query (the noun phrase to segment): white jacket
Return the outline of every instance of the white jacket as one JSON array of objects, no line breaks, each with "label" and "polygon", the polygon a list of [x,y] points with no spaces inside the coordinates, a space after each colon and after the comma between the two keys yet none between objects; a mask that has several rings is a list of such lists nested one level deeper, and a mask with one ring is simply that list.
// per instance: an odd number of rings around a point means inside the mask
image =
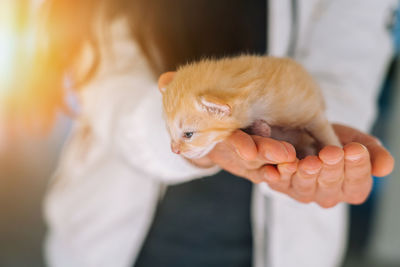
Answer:
[{"label": "white jacket", "polygon": [[[53,180],[50,184],[45,203],[46,218],[49,228],[46,243],[46,257],[49,265],[55,267],[132,267],[151,224],[156,206],[166,185],[179,183],[216,173],[218,168],[202,169],[194,167],[178,156],[170,152],[168,135],[161,114],[161,98],[147,64],[135,43],[131,41],[123,20],[118,20],[111,27],[111,36],[100,36],[101,50],[103,61],[97,75],[82,92],[82,112],[66,145]],[[390,34],[386,26],[396,0],[298,0],[299,32],[295,56],[312,74],[320,85],[326,98],[328,116],[331,121],[343,123],[367,131],[374,119],[376,99],[392,50]],[[315,204],[301,204],[282,194],[271,190],[265,183],[253,187],[252,216],[254,235],[254,267],[332,267],[340,265],[344,251],[347,228],[346,215],[346,205],[342,204],[330,209],[323,209]],[[289,48],[290,30],[290,0],[271,0],[269,20],[269,55],[284,56]],[[102,38],[113,39],[111,46],[103,45]]]}]

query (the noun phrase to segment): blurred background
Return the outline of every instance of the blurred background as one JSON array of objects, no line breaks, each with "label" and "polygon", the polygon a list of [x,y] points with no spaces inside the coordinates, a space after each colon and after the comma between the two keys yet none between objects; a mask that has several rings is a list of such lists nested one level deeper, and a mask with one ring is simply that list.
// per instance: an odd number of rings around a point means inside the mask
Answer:
[{"label": "blurred background", "polygon": [[[41,37],[35,31],[36,11],[42,0],[0,0],[0,267],[45,266],[42,246],[46,229],[42,214],[42,204],[47,184],[56,165],[62,147],[71,126],[71,120],[67,117],[60,115],[50,133],[44,136],[27,133],[8,112],[9,95],[15,93],[15,81],[24,81],[24,74],[29,68],[36,37]],[[400,266],[400,178],[400,171],[397,167],[391,176],[384,178],[375,178],[374,190],[365,204],[351,207],[351,217],[349,241],[349,249],[344,263],[346,267],[361,266],[366,267],[371,266],[388,267]],[[379,101],[380,113],[373,131],[391,151],[396,158],[400,160],[400,98],[400,62],[396,56],[388,72],[386,81],[382,86],[382,93]]]}]

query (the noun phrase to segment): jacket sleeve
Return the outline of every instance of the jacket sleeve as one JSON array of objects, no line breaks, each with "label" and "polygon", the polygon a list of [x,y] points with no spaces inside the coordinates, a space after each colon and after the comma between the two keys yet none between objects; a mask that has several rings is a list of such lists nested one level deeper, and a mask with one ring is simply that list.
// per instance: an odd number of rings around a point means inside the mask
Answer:
[{"label": "jacket sleeve", "polygon": [[[306,67],[320,86],[326,103],[326,113],[329,121],[345,124],[363,131],[369,131],[375,118],[377,110],[377,100],[385,74],[393,52],[391,34],[388,24],[398,1],[392,0],[377,1],[373,0],[336,0],[334,1],[325,1],[313,15],[307,28],[299,38],[299,45],[296,52],[295,58]],[[274,196],[283,195],[273,191],[266,185],[262,185],[263,191]]]},{"label": "jacket sleeve", "polygon": [[[81,91],[81,112],[65,145],[55,174],[49,186],[44,203],[45,216],[48,226],[48,232],[45,245],[46,259],[49,266],[60,267],[104,267],[108,266],[125,267],[132,266],[150,226],[156,206],[162,192],[163,183],[183,181],[217,172],[217,168],[207,169],[196,168],[171,152],[169,148],[169,140],[161,114],[161,101],[155,82],[143,58],[127,34],[118,32],[126,26],[122,25],[112,29],[113,37],[112,56],[104,53],[97,75]],[[109,51],[102,47],[101,51]]]},{"label": "jacket sleeve", "polygon": [[126,112],[122,112],[118,117],[119,122],[117,128],[115,140],[117,149],[120,151],[122,157],[130,163],[135,168],[141,170],[149,176],[157,178],[166,183],[174,183],[186,181],[192,179],[211,175],[219,171],[219,167],[214,167],[206,169],[196,167],[180,156],[171,152],[170,145],[170,138],[168,133],[166,127],[162,112],[162,108],[161,95],[154,83],[148,88],[144,88],[146,91],[139,100]]},{"label": "jacket sleeve", "polygon": [[59,267],[75,266],[80,267],[131,266],[147,233],[158,201],[162,193],[162,184],[182,181],[207,175],[219,170],[215,168],[207,169],[196,168],[171,152],[169,148],[169,140],[161,114],[161,103],[154,81],[142,73],[117,72],[98,77],[82,90],[83,102],[82,111],[63,150],[57,170],[47,192],[45,203],[46,220],[49,227],[46,243],[46,259],[50,266]]},{"label": "jacket sleeve", "polygon": [[98,76],[82,90],[83,98],[83,113],[90,123],[97,138],[95,142],[101,147],[112,147],[113,151],[127,164],[136,171],[140,171],[145,179],[155,179],[159,182],[168,184],[182,182],[213,174],[219,170],[218,168],[204,169],[193,166],[181,157],[172,153],[170,149],[170,141],[162,114],[161,97],[156,84],[156,80],[140,49],[130,37],[130,32],[126,30],[126,24],[119,22],[115,22],[111,30],[113,40],[109,47],[101,47],[103,57]]}]

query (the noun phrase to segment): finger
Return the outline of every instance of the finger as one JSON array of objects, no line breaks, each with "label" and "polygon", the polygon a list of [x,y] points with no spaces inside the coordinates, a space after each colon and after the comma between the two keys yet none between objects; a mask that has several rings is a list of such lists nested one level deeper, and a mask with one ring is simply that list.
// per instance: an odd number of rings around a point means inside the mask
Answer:
[{"label": "finger", "polygon": [[394,165],[394,160],[390,153],[383,147],[380,141],[376,138],[370,135],[366,134],[360,132],[360,133],[356,135],[353,139],[354,142],[357,142],[362,144],[368,149],[372,166],[372,174],[376,176],[382,177],[388,175],[393,171]]},{"label": "finger", "polygon": [[279,183],[280,179],[280,175],[278,171],[275,166],[270,165],[266,165],[262,167],[262,169],[264,172],[264,176],[267,182],[271,184],[275,184]]},{"label": "finger", "polygon": [[271,188],[280,192],[288,192],[290,185],[291,177],[297,168],[297,161],[292,163],[286,163],[282,164],[277,167],[271,165],[267,165],[263,166],[257,171],[253,172],[252,180],[258,181],[256,183],[262,182],[266,182]]},{"label": "finger", "polygon": [[351,143],[344,146],[344,154],[345,159],[344,174],[344,180],[342,190],[345,196],[347,202],[354,204],[359,204],[365,201],[369,194],[372,188],[371,166],[370,162],[369,153],[365,146],[358,143]]},{"label": "finger", "polygon": [[257,147],[258,152],[261,158],[266,159],[267,163],[274,164],[292,162],[296,160],[296,152],[293,146],[287,142],[275,140],[270,138],[266,138],[258,136],[252,135],[252,137]]},{"label": "finger", "polygon": [[251,136],[240,130],[238,130],[234,132],[225,140],[233,146],[240,157],[245,160],[254,160],[257,156],[257,148]]},{"label": "finger", "polygon": [[257,169],[252,170],[250,169],[246,171],[246,177],[254,183],[258,183],[265,182],[269,184],[272,183],[272,184],[276,183],[280,180],[279,173],[273,166],[269,165],[265,165]]},{"label": "finger", "polygon": [[[297,161],[294,161],[296,162],[279,164],[277,167],[269,165],[270,166],[265,167],[265,171],[267,176],[267,181],[266,181],[272,189],[283,193],[289,194],[291,187],[291,180],[294,173],[296,172],[297,168]],[[273,176],[275,171],[276,173],[277,171],[278,176]]]},{"label": "finger", "polygon": [[286,163],[279,164],[277,167],[280,175],[279,187],[280,186],[289,188],[291,185],[292,176],[293,176],[297,169],[298,164],[298,160],[294,161],[296,162]]},{"label": "finger", "polygon": [[316,181],[322,167],[322,163],[317,156],[309,156],[299,161],[297,171],[294,175],[292,179],[292,188],[294,195],[294,197],[300,201],[305,202],[309,202],[313,200],[315,195],[316,185]]},{"label": "finger", "polygon": [[389,174],[393,171],[394,165],[394,159],[390,154],[381,144],[378,139],[370,135],[364,133],[355,129],[343,125],[335,124],[333,126],[337,135],[338,135],[341,141],[345,144],[352,142],[357,142],[362,144],[366,146],[370,154],[372,166],[372,175],[382,177]]},{"label": "finger", "polygon": [[277,167],[270,165],[266,165],[259,169],[264,173],[265,180],[263,181],[268,184],[270,188],[274,190],[285,194],[289,194],[290,192],[290,187],[285,185],[282,181],[280,174],[277,168]]},{"label": "finger", "polygon": [[328,146],[320,150],[319,157],[322,162],[322,168],[319,176],[317,180],[316,202],[321,206],[325,208],[329,208],[334,206],[342,200],[342,185],[344,174],[344,153],[342,149],[338,147],[332,146]]},{"label": "finger", "polygon": [[394,159],[387,149],[385,149],[381,144],[379,140],[371,136],[368,136],[372,138],[369,142],[363,143],[367,148],[369,152],[372,166],[372,175],[376,176],[381,177],[388,175],[393,171],[394,167]]}]

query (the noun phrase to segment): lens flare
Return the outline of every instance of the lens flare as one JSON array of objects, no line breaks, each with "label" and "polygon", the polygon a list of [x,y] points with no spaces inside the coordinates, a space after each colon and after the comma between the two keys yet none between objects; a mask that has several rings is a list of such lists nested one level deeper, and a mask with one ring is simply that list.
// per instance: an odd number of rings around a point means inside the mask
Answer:
[{"label": "lens flare", "polygon": [[0,4],[0,91],[3,91],[11,81],[11,77],[13,73],[14,64],[14,60],[16,51],[17,43],[15,31],[15,18],[13,17],[14,11],[12,1],[1,1]]},{"label": "lens flare", "polygon": [[[27,12],[23,13],[19,12],[21,8],[26,8],[29,2],[27,1],[4,0],[0,0],[0,97],[6,93],[13,88],[15,82],[18,82],[23,72],[32,59],[34,52],[34,40],[35,36],[34,29],[34,21],[32,21],[31,13]],[[29,23],[20,23],[23,22],[29,21]]]}]

